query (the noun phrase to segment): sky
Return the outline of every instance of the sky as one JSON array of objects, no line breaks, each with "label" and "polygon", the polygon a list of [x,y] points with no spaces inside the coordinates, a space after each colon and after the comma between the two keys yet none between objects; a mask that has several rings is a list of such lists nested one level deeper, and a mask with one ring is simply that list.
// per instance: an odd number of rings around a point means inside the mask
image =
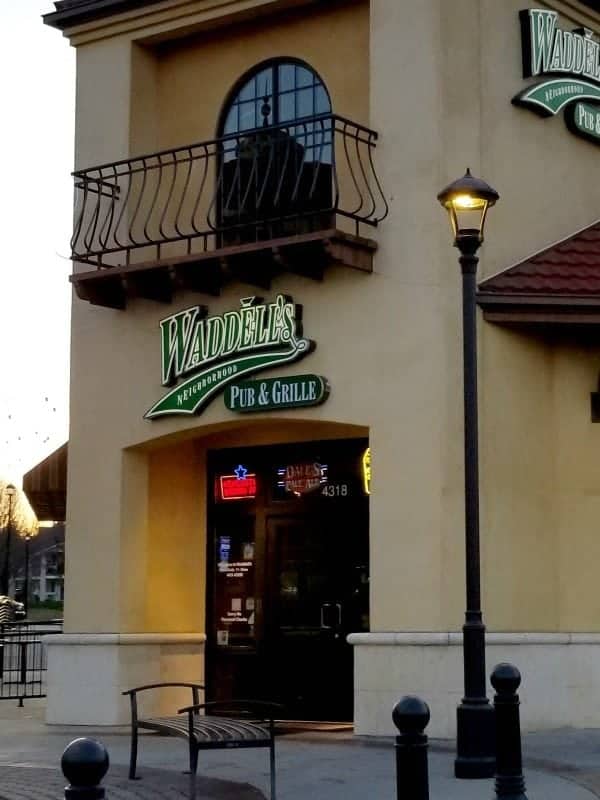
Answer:
[{"label": "sky", "polygon": [[71,173],[73,162],[75,73],[75,52],[59,31],[42,24],[41,15],[54,9],[52,0],[0,0],[0,22],[3,35],[0,51],[0,92],[2,112],[0,126],[0,222],[2,263],[0,270],[0,340],[3,344],[0,357],[0,477],[19,485],[23,474],[67,440],[68,431],[69,327],[71,302],[69,244],[72,222],[73,191]]}]

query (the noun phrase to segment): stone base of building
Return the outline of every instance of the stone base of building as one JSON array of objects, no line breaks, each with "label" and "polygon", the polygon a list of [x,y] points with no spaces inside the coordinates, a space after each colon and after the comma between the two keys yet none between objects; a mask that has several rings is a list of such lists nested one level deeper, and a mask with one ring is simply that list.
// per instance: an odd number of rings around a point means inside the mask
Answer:
[{"label": "stone base of building", "polygon": [[[426,732],[430,737],[454,738],[456,733],[456,709],[463,696],[462,633],[366,633],[350,635],[349,641],[354,647],[355,679],[355,704],[354,711],[355,733],[359,735],[396,735],[391,714],[393,706],[405,694],[418,695],[430,705],[431,720]],[[521,703],[521,724],[524,731],[549,729],[563,726],[600,727],[600,634],[572,633],[488,633],[486,639],[486,669],[488,676],[498,662],[509,662],[518,667],[523,678],[519,692]],[[493,691],[489,685],[488,696],[493,702]]]},{"label": "stone base of building", "polygon": [[[130,722],[129,698],[122,695],[123,691],[138,686],[162,682],[185,682],[204,683],[204,634],[146,634],[64,634],[48,636],[45,640],[48,656],[46,721],[50,724],[75,725],[121,725]],[[160,715],[191,703],[190,689],[166,689],[161,691],[141,693],[139,700],[140,714],[144,716]]]}]

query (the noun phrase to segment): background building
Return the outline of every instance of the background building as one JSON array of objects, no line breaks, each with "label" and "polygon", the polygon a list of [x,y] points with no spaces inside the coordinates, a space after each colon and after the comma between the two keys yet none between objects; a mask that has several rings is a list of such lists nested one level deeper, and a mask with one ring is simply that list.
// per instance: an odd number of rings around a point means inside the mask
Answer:
[{"label": "background building", "polygon": [[[28,572],[28,583],[29,609],[33,605],[53,603],[62,604],[64,597],[64,524],[57,524],[51,527],[41,527],[39,534],[29,543],[29,555],[27,560],[25,553],[25,544],[20,544],[15,554],[15,566],[12,580],[14,591],[10,593],[17,598],[23,600],[27,585],[26,576]],[[57,612],[58,617],[61,613]]]}]

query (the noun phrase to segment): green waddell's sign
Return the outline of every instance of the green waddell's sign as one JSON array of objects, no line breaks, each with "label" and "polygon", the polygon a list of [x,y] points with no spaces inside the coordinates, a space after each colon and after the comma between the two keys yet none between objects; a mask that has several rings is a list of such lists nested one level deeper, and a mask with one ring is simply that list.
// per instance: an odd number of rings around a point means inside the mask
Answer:
[{"label": "green waddell's sign", "polygon": [[161,381],[163,386],[175,386],[153,405],[145,415],[148,420],[167,415],[197,413],[218,393],[226,386],[245,376],[270,368],[297,361],[309,354],[316,347],[314,342],[302,337],[301,308],[289,297],[280,293],[272,303],[264,303],[259,297],[248,297],[240,300],[241,309],[209,317],[204,306],[191,307],[160,321],[161,339]]},{"label": "green waddell's sign", "polygon": [[600,106],[593,106],[582,102],[571,105],[565,112],[567,125],[572,132],[583,137],[587,138],[596,143],[600,143]]},{"label": "green waddell's sign", "polygon": [[[591,114],[595,103],[600,104],[600,43],[593,39],[593,32],[585,27],[569,31],[558,27],[558,12],[546,9],[529,9],[520,12],[524,77],[546,76],[544,80],[537,82],[518,93],[513,99],[513,103],[530,109],[543,116],[554,116],[564,109],[567,124],[572,132],[595,141],[600,141],[595,132],[595,122],[586,114]],[[585,105],[579,101],[589,101]],[[594,125],[594,133],[589,129]]]},{"label": "green waddell's sign", "polygon": [[227,387],[224,399],[226,407],[230,410],[242,413],[319,405],[327,399],[329,392],[329,385],[325,378],[315,375],[307,374],[303,375],[241,382]]}]

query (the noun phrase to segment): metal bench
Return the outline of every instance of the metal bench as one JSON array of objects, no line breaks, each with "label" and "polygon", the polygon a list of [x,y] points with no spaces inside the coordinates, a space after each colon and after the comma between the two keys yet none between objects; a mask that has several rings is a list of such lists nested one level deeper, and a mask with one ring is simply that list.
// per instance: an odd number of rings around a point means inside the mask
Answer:
[{"label": "metal bench", "polygon": [[[159,683],[133,688],[122,693],[130,697],[131,713],[131,746],[129,778],[136,779],[138,739],[138,729],[148,729],[164,735],[169,735],[187,739],[189,748],[189,764],[191,777],[196,776],[199,751],[205,749],[268,747],[270,752],[270,800],[276,800],[275,771],[274,712],[282,707],[276,703],[250,700],[215,701],[199,704],[199,692],[204,689],[204,685],[188,683]],[[140,692],[153,689],[161,689],[167,687],[182,687],[191,689],[192,705],[179,709],[176,716],[139,718],[136,695]]]}]

